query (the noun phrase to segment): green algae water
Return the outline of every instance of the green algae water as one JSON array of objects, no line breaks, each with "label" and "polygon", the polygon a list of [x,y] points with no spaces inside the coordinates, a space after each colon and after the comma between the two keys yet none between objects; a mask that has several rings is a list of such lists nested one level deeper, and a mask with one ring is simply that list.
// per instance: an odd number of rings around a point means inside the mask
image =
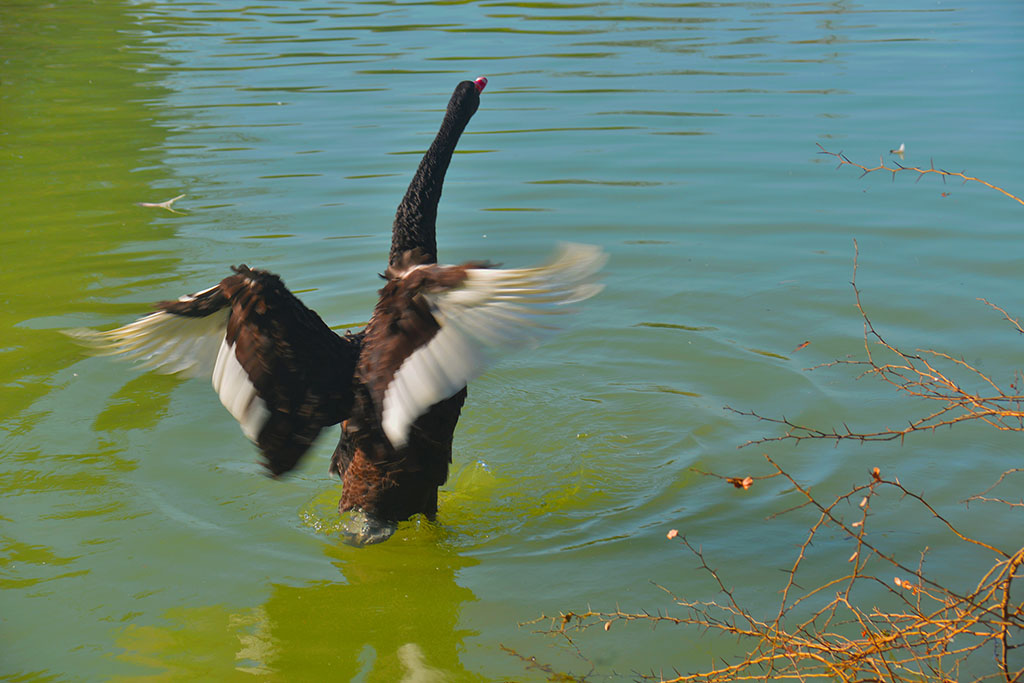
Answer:
[{"label": "green algae water", "polygon": [[[665,610],[673,594],[695,601],[720,597],[691,554],[665,537],[675,527],[700,546],[751,609],[771,616],[809,516],[766,517],[796,503],[787,487],[769,480],[745,492],[695,473],[765,474],[764,451],[822,496],[843,491],[878,465],[990,543],[1020,544],[1019,520],[1000,507],[965,516],[962,501],[1020,463],[1021,436],[974,424],[889,444],[776,444],[736,448],[780,429],[722,409],[726,406],[829,428],[845,423],[866,431],[904,423],[930,409],[846,368],[805,368],[863,356],[863,327],[850,286],[856,238],[862,299],[877,327],[903,348],[938,348],[1008,382],[1021,366],[1021,338],[979,296],[1020,317],[1023,206],[982,185],[840,168],[816,144],[871,167],[882,161],[961,171],[1024,194],[1024,10],[1015,2],[790,3],[548,2],[5,2],[0,15],[0,680],[547,680],[553,671],[630,681],[634,671],[693,670],[738,652],[738,645],[681,629],[620,626],[581,634],[574,647],[525,623],[563,610]],[[437,228],[441,260],[489,259],[513,267],[540,262],[560,240],[598,244],[611,254],[602,295],[586,304],[567,331],[536,351],[511,356],[471,386],[437,523],[413,520],[381,546],[355,550],[340,542],[337,483],[325,475],[338,430],[326,432],[298,473],[279,482],[262,477],[255,452],[205,381],[151,375],[105,358],[86,358],[60,329],[119,325],[149,311],[149,303],[209,287],[240,262],[273,270],[336,330],[366,322],[387,257],[393,213],[458,81],[481,75],[491,79],[448,172]],[[910,564],[928,546],[928,567],[952,584],[973,588],[983,566],[926,518],[909,517],[878,508],[873,529]],[[836,537],[813,547],[808,582],[843,573],[853,541]],[[172,211],[140,205],[180,196]],[[992,673],[995,660],[979,657],[971,671]]]}]

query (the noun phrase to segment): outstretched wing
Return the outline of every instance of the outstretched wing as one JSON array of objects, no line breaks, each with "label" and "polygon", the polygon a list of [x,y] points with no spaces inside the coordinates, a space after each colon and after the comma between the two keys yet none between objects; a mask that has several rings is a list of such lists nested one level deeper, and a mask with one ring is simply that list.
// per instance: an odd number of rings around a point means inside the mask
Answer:
[{"label": "outstretched wing", "polygon": [[607,255],[595,246],[571,244],[563,246],[551,263],[536,268],[504,270],[467,266],[418,266],[404,273],[399,282],[416,289],[427,305],[437,327],[432,335],[421,326],[414,328],[415,346],[387,382],[381,401],[381,425],[393,446],[400,447],[406,443],[410,425],[432,405],[457,393],[484,370],[498,354],[536,344],[554,329],[552,316],[572,311],[568,305],[585,300],[600,291],[601,286],[592,280],[607,260]]},{"label": "outstretched wing", "polygon": [[345,419],[352,406],[352,376],[361,344],[361,336],[338,336],[312,311],[299,301],[275,274],[242,266],[219,284],[202,292],[157,304],[158,311],[122,327],[104,332],[77,330],[68,333],[107,355],[119,355],[141,361],[142,366],[161,372],[210,377],[222,403],[238,421],[245,435],[259,446],[264,456],[264,464],[275,477],[293,468],[323,428]]}]

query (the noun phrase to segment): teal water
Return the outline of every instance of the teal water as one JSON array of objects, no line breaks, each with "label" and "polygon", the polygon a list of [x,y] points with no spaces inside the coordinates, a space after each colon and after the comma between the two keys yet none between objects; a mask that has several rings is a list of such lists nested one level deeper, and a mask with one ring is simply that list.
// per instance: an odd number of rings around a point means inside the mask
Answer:
[{"label": "teal water", "polygon": [[[856,238],[863,301],[879,329],[904,348],[936,348],[967,360],[1006,385],[1021,366],[1020,336],[977,296],[1024,314],[1019,282],[1024,206],[984,186],[835,167],[815,143],[871,167],[905,142],[905,164],[966,172],[1023,195],[1024,11],[1017,2],[823,3],[524,2],[340,3],[260,2],[5,3],[0,9],[0,161],[4,222],[0,247],[0,672],[4,680],[268,679],[293,680],[544,680],[549,675],[501,648],[594,680],[632,679],[632,671],[695,670],[738,646],[681,629],[621,625],[580,635],[578,650],[520,624],[560,610],[665,609],[671,602],[654,582],[694,601],[716,599],[716,589],[666,531],[676,527],[696,543],[752,609],[771,615],[810,515],[764,518],[796,502],[785,486],[770,481],[743,492],[692,472],[693,467],[731,475],[765,474],[764,451],[822,496],[841,492],[879,465],[989,542],[1018,548],[1020,520],[1006,509],[959,503],[1019,463],[1020,435],[971,424],[894,444],[737,447],[779,429],[723,410],[724,405],[825,427],[846,423],[867,430],[901,424],[929,409],[845,368],[805,368],[863,354],[863,328],[849,284]],[[569,330],[535,352],[513,356],[471,385],[437,525],[411,523],[378,548],[349,549],[337,534],[338,485],[325,475],[337,432],[325,435],[298,474],[278,483],[260,475],[255,453],[206,383],[144,374],[104,358],[86,358],[59,329],[127,323],[157,301],[211,286],[240,261],[273,270],[331,325],[343,330],[366,321],[386,257],[393,211],[457,81],[481,75],[491,80],[449,171],[438,223],[441,260],[491,259],[512,266],[537,263],[561,240],[599,244],[611,254],[602,295],[586,305]],[[973,558],[925,516],[909,515],[894,501],[875,510],[878,537],[911,562],[928,546],[928,568],[951,583],[974,587],[988,558]],[[808,584],[844,572],[852,541],[837,536],[814,546]],[[179,196],[179,214],[134,205]]]}]

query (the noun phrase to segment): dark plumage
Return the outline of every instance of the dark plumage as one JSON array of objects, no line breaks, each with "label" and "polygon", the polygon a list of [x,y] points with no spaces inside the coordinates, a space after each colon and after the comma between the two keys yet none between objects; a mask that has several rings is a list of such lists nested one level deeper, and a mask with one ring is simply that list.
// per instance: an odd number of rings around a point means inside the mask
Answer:
[{"label": "dark plumage", "polygon": [[222,402],[263,454],[263,465],[275,477],[293,469],[324,428],[341,422],[342,435],[331,462],[331,471],[343,477],[343,491],[339,511],[355,511],[358,523],[351,533],[353,542],[366,543],[387,539],[396,523],[420,512],[432,519],[437,511],[437,490],[447,479],[454,430],[466,395],[465,384],[483,370],[493,350],[510,349],[536,342],[547,326],[538,323],[543,314],[565,312],[564,304],[585,299],[600,289],[590,281],[606,259],[598,248],[568,245],[554,262],[535,269],[497,270],[482,262],[446,267],[436,264],[436,214],[444,177],[457,141],[478,106],[485,79],[460,83],[451,99],[438,135],[423,159],[396,214],[386,282],[367,328],[356,334],[337,335],[272,273],[241,265],[217,285],[198,293],[158,304],[155,313],[109,332],[76,331],[71,334],[107,353],[133,357],[162,372],[210,376]]},{"label": "dark plumage", "polygon": [[[292,470],[323,428],[338,423],[341,416],[349,413],[352,406],[351,377],[362,347],[362,335],[339,336],[288,290],[277,275],[242,265],[233,269],[235,274],[223,280],[213,292],[230,307],[223,344],[234,345],[235,356],[258,395],[265,403],[270,416],[260,429],[256,442],[264,456],[266,469],[275,476]],[[158,307],[172,314],[183,303],[173,302]]]},{"label": "dark plumage", "polygon": [[[355,411],[342,425],[342,439],[332,459],[331,471],[342,474],[344,485],[339,511],[360,510],[382,518],[404,519],[418,512],[432,518],[437,512],[437,489],[446,482],[451,459],[453,434],[467,393],[464,386],[453,396],[433,405],[412,424],[402,458],[396,460],[392,446],[376,416],[382,411],[384,393],[403,363],[413,352],[433,339],[440,328],[420,291],[431,285],[455,289],[465,278],[466,267],[437,267],[414,270],[405,278],[399,277],[406,268],[391,266],[387,272],[388,282],[380,292],[380,298],[370,322],[364,332],[364,344],[355,373]],[[404,253],[424,262],[428,257],[417,250]]]},{"label": "dark plumage", "polygon": [[436,232],[437,208],[441,197],[444,179],[455,148],[469,121],[479,107],[479,96],[487,83],[487,78],[480,78],[473,82],[465,81],[458,84],[449,102],[438,133],[420,163],[403,199],[398,206],[393,225],[392,245],[389,255],[389,264],[394,264],[405,252],[418,249],[427,263],[437,262]]}]

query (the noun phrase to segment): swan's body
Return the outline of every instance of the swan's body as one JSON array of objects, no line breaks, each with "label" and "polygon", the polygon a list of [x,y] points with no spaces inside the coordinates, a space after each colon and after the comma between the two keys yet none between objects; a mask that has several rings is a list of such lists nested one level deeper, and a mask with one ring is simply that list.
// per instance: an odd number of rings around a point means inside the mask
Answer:
[{"label": "swan's body", "polygon": [[436,264],[435,219],[444,176],[456,143],[477,106],[486,79],[458,84],[440,131],[419,168],[396,214],[387,280],[367,328],[356,334],[337,335],[272,273],[241,266],[212,288],[157,305],[157,312],[109,332],[78,331],[72,334],[107,353],[132,357],[161,372],[209,376],[222,402],[262,453],[264,465],[274,477],[292,470],[324,428],[341,422],[342,435],[331,462],[331,471],[342,476],[344,487],[338,510],[362,512],[363,528],[352,534],[359,544],[387,539],[396,523],[420,512],[432,519],[437,511],[437,489],[447,480],[453,433],[466,395],[465,384],[481,373],[494,352],[534,344],[550,326],[542,324],[545,314],[566,312],[564,305],[590,297],[599,289],[591,280],[606,258],[598,248],[569,244],[553,262],[535,269],[498,270],[480,262],[448,267]]}]

